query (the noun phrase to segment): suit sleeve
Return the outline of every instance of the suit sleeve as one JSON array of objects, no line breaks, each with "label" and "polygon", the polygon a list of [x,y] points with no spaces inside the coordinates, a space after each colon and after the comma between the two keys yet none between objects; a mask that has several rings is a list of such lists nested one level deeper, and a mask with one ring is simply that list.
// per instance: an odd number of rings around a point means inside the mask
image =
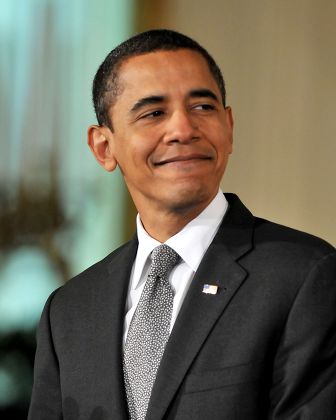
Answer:
[{"label": "suit sleeve", "polygon": [[273,374],[273,386],[271,392],[271,407],[268,419],[277,420],[304,420],[308,419],[321,420],[336,420],[336,253],[334,252],[320,259],[310,271],[296,296],[290,311],[283,334],[275,359]]},{"label": "suit sleeve", "polygon": [[50,307],[56,291],[51,294],[47,301],[42,314],[37,334],[37,348],[35,358],[34,377],[34,381],[32,394],[28,416],[28,420],[62,420],[62,407],[60,383],[58,360],[54,349],[50,323]]}]

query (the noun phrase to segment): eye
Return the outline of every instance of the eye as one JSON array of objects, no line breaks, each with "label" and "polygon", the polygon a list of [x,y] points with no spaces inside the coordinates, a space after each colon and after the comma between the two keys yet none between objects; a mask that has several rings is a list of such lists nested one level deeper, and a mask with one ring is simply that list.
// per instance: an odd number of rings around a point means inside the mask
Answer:
[{"label": "eye", "polygon": [[165,113],[161,110],[155,110],[153,111],[152,111],[143,115],[142,117],[141,115],[141,119],[148,118],[156,118],[161,116]]},{"label": "eye", "polygon": [[207,103],[203,103],[205,104],[198,104],[192,107],[192,109],[197,110],[206,111],[210,111],[215,109],[215,107],[214,105]]}]

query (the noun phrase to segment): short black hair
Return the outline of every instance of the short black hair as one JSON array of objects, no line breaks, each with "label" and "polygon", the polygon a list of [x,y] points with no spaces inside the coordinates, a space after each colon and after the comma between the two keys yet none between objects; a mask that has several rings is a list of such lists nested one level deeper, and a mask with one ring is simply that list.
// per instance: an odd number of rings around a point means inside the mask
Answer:
[{"label": "short black hair", "polygon": [[112,128],[108,112],[120,92],[120,87],[118,84],[118,72],[123,62],[127,59],[131,57],[162,50],[169,51],[175,51],[179,49],[187,49],[195,51],[201,54],[205,59],[208,65],[210,71],[218,85],[222,98],[223,105],[225,106],[226,100],[226,93],[224,80],[220,69],[212,57],[199,43],[185,35],[175,31],[164,29],[156,29],[140,33],[128,39],[119,45],[110,52],[100,66],[94,78],[92,91],[94,108],[99,125],[104,125]]}]

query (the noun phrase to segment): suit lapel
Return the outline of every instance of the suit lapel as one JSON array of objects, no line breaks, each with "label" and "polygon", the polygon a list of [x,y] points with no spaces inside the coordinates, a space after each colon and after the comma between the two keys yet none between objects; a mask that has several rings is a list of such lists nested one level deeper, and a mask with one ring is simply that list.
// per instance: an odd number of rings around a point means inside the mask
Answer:
[{"label": "suit lapel", "polygon": [[102,367],[103,371],[99,380],[107,383],[109,388],[106,392],[110,395],[109,399],[113,402],[114,418],[119,420],[124,420],[128,419],[126,398],[125,398],[122,365],[122,343],[125,306],[130,275],[137,248],[137,240],[134,238],[133,240],[120,249],[113,253],[110,260],[107,265],[108,274],[101,277],[97,281],[94,293],[96,292],[96,305],[99,311],[95,311],[95,318],[93,321],[93,325],[101,330],[102,334],[95,334],[95,339],[100,341],[96,348],[99,349],[95,357],[100,359],[99,363]]},{"label": "suit lapel", "polygon": [[[195,275],[179,314],[170,337],[158,371],[157,378],[153,388],[146,419],[151,420],[157,420],[163,418],[167,409],[183,380],[189,368],[217,320],[221,315],[247,276],[246,271],[239,264],[238,259],[250,250],[254,219],[250,212],[245,208],[236,196],[230,194],[225,196],[229,202],[229,209],[215,238],[205,255],[200,266]],[[204,284],[218,285],[218,291],[216,295],[202,293]],[[196,332],[191,334],[190,331]]]}]

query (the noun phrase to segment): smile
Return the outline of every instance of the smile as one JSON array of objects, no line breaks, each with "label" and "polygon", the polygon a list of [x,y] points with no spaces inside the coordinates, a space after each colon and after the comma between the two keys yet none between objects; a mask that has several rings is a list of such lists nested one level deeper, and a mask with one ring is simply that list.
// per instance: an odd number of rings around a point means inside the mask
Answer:
[{"label": "smile", "polygon": [[181,155],[175,156],[162,160],[153,164],[156,166],[160,166],[171,163],[185,163],[203,160],[201,161],[207,160],[211,160],[211,157],[206,155],[200,154],[192,154],[188,155]]}]

